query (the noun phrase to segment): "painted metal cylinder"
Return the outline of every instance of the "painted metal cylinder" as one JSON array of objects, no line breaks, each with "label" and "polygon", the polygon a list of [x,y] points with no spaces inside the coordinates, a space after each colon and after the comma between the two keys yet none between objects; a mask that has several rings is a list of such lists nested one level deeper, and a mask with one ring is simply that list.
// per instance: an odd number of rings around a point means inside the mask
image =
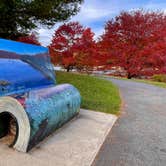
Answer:
[{"label": "painted metal cylinder", "polygon": [[77,89],[71,85],[67,84],[59,85],[55,86],[56,83],[55,72],[51,63],[48,48],[8,40],[0,39],[0,138],[7,138],[8,145],[10,145],[20,151],[26,152],[32,148],[46,137],[73,117],[78,114],[80,107],[80,95]]},{"label": "painted metal cylinder", "polygon": [[71,85],[67,84],[62,84],[64,85],[60,85],[53,87],[47,88],[39,90],[32,91],[30,92],[28,97],[26,100],[26,109],[25,109],[29,119],[31,127],[30,139],[29,141],[27,150],[31,149],[34,146],[43,139],[65,123],[71,119],[77,114],[79,113],[81,100],[80,99],[80,95],[77,89]]},{"label": "painted metal cylinder", "polygon": [[46,137],[72,118],[79,113],[80,105],[80,95],[76,88],[71,85],[67,84],[62,84],[64,85],[60,85],[42,89],[31,91],[28,94],[24,95],[17,100],[11,97],[4,97],[0,98],[0,114],[5,113],[3,112],[9,113],[16,119],[17,123],[18,129],[16,137],[12,146],[18,150],[23,152],[27,152]]}]

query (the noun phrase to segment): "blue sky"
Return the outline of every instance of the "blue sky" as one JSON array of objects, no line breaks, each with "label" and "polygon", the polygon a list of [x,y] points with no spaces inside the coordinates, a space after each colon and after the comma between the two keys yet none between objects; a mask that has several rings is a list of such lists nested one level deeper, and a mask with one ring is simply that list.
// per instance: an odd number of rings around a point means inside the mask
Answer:
[{"label": "blue sky", "polygon": [[[161,10],[166,12],[166,0],[84,0],[84,2],[81,6],[81,10],[80,11],[77,15],[72,17],[70,21],[79,21],[83,26],[87,27],[91,27],[93,32],[94,32],[96,38],[103,33],[104,29],[105,22],[119,14],[122,11],[129,11],[142,8],[144,9],[157,10]],[[50,29],[42,28],[38,30],[39,34],[39,39],[41,43],[45,46],[49,45],[51,39],[54,32],[58,27],[61,24],[57,24]]]}]

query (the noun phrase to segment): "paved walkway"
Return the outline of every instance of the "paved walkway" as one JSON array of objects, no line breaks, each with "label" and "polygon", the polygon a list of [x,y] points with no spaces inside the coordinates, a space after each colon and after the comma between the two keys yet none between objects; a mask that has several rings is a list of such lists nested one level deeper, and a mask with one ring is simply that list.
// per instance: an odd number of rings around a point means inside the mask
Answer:
[{"label": "paved walkway", "polygon": [[129,81],[112,79],[113,82],[119,86],[121,93],[125,103],[124,105],[124,109],[121,116],[118,120],[108,136],[93,164],[93,166],[166,166],[166,89],[164,89],[142,83],[138,83]]},{"label": "paved walkway", "polygon": [[0,166],[90,166],[92,163],[96,155],[104,141],[106,136],[109,132],[117,118],[116,116],[108,114],[97,112],[85,110],[81,110],[79,115],[47,138],[28,153],[22,153],[10,148],[2,142],[0,140]]}]

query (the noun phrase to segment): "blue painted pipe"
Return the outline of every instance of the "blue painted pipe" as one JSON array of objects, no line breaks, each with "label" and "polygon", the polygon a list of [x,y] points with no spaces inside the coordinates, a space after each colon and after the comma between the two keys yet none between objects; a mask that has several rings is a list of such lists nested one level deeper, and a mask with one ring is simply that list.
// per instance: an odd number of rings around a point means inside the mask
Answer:
[{"label": "blue painted pipe", "polygon": [[[68,84],[64,84],[55,86],[56,81],[54,72],[52,64],[51,65],[48,49],[43,47],[17,42],[1,39],[0,40],[0,108],[0,137],[5,137],[9,133],[5,130],[9,129],[11,123],[9,122],[12,118],[15,120],[16,126],[16,134],[14,140],[11,145],[15,148],[20,151],[26,152],[32,148],[50,134],[60,127],[79,113],[81,98],[79,93],[77,89],[73,86]],[[13,117],[8,119],[9,115]]]},{"label": "blue painted pipe", "polygon": [[26,110],[25,110],[28,116],[31,125],[30,142],[29,140],[28,150],[30,149],[39,142],[58,128],[71,119],[76,115],[79,113],[80,105],[80,95],[76,88],[71,85],[67,84],[62,84],[64,85],[59,85],[54,87],[48,88],[32,91],[30,92],[28,97],[26,100]]}]

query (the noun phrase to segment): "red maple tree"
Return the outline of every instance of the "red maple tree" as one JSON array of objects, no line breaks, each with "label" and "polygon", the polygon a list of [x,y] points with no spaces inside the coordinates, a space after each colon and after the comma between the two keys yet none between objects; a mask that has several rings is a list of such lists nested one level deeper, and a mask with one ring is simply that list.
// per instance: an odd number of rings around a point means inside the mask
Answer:
[{"label": "red maple tree", "polygon": [[100,43],[102,50],[102,56],[105,57],[105,67],[117,66],[123,68],[127,73],[128,78],[136,77],[142,75],[151,75],[157,73],[166,73],[166,30],[165,32],[166,26],[166,17],[164,13],[160,12],[148,12],[141,10],[130,12],[123,12],[118,16],[114,19],[108,21],[105,27],[105,33],[101,37]]},{"label": "red maple tree", "polygon": [[38,42],[38,37],[34,34],[36,33],[32,33],[28,36],[23,36],[18,38],[17,41],[24,42],[25,43],[37,45],[41,45],[39,41]]},{"label": "red maple tree", "polygon": [[64,24],[61,26],[56,30],[51,43],[49,47],[50,48],[50,52],[53,63],[56,64],[62,65],[68,71],[70,71],[75,65],[75,60],[74,55],[75,57],[74,50],[75,50],[74,47],[75,45],[79,40],[82,36],[82,34],[84,30],[83,26],[81,25],[77,22],[69,22],[71,23]]},{"label": "red maple tree", "polygon": [[74,54],[74,56],[76,64],[76,67],[79,71],[84,70],[88,73],[92,71],[93,67],[97,66],[98,62],[98,55],[96,47],[96,43],[94,39],[94,34],[91,30],[90,28],[85,28],[82,34],[82,36],[74,46],[73,48],[75,56]]}]

